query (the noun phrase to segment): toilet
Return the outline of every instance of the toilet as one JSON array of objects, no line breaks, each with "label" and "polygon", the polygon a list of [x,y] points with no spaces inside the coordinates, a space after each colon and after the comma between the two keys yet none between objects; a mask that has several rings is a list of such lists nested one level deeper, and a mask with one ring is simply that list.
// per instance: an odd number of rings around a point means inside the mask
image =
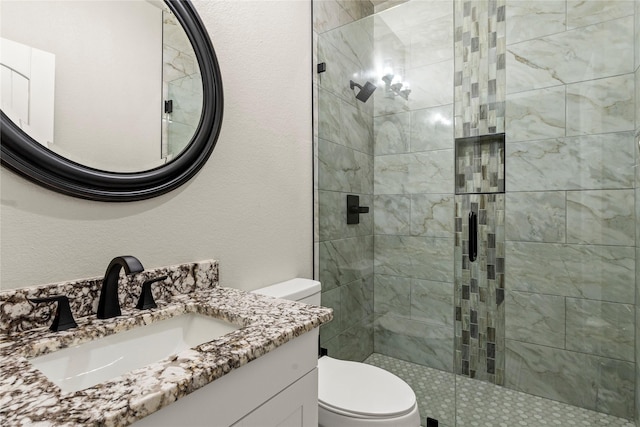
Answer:
[{"label": "toilet", "polygon": [[[418,427],[421,423],[415,394],[408,384],[390,372],[374,366],[358,362],[340,360],[327,356],[318,359],[318,421],[320,427]],[[321,287],[320,282],[308,279],[297,278],[255,290],[254,293],[316,305],[320,305],[320,297]]]}]

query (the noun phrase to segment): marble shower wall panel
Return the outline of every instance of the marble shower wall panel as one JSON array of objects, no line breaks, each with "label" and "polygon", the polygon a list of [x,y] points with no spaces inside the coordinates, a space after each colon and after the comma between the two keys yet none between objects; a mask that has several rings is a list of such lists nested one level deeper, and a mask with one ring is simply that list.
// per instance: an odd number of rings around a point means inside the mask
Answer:
[{"label": "marble shower wall panel", "polygon": [[545,36],[562,32],[566,30],[566,0],[547,0],[545,1],[509,1],[506,10],[506,29],[508,37],[508,43],[513,44],[528,40],[539,38]]},{"label": "marble shower wall panel", "polygon": [[620,304],[582,299],[566,298],[566,349],[596,355],[625,360],[632,362],[635,360],[634,349],[634,304]]},{"label": "marble shower wall panel", "polygon": [[390,154],[406,153],[410,152],[411,130],[411,112],[402,112],[402,113],[383,115],[385,116],[378,116],[374,118],[374,152],[376,156]]},{"label": "marble shower wall panel", "polygon": [[373,122],[371,115],[367,112],[365,108],[349,103],[330,92],[323,89],[320,83],[318,105],[321,113],[318,119],[318,123],[319,129],[318,134],[319,138],[336,143],[363,153],[372,154],[373,150],[372,142]]},{"label": "marble shower wall panel", "polygon": [[454,197],[450,194],[413,194],[411,198],[410,223],[410,233],[414,236],[421,236],[445,238],[451,238],[454,234],[454,219],[451,214],[454,210]]},{"label": "marble shower wall panel", "polygon": [[373,20],[367,17],[373,13],[373,4],[369,1],[317,0],[312,2],[314,21],[314,65],[321,62],[326,63],[326,72],[320,74],[314,73],[314,123],[316,175],[314,179],[315,201],[315,219],[316,277],[322,282],[322,304],[334,309],[334,321],[321,327],[321,342],[333,357],[363,361],[373,350],[373,214],[361,215],[360,225],[346,225],[346,194],[359,194],[362,206],[373,206],[373,103],[358,102],[349,86],[350,78],[361,84],[368,79],[372,64],[373,40]]},{"label": "marble shower wall panel", "polygon": [[539,294],[532,294],[514,291],[506,293],[506,300],[505,304],[506,316],[510,320],[506,325],[506,338],[553,347],[563,347],[566,338],[565,327],[565,299],[559,296]]},{"label": "marble shower wall panel", "polygon": [[566,242],[566,193],[561,191],[552,191],[548,192],[511,192],[506,194],[506,210],[509,219],[506,223],[506,240],[513,241],[560,243]]},{"label": "marble shower wall panel", "polygon": [[410,147],[412,152],[416,152],[441,149],[450,149],[452,144],[453,104],[411,111]]},{"label": "marble shower wall panel", "polygon": [[451,344],[453,340],[453,329],[406,317],[396,316],[390,313],[384,314],[377,314],[374,327],[375,339],[374,347],[376,353],[384,354],[388,356],[449,372],[453,370],[452,362],[453,357]]},{"label": "marble shower wall panel", "polygon": [[506,344],[506,386],[518,390],[585,408],[626,418],[632,418],[634,393],[634,363],[622,360],[605,358],[589,354],[564,350],[551,347],[507,339]]},{"label": "marble shower wall panel", "polygon": [[633,59],[630,54],[633,41],[633,12],[631,8],[630,16],[558,33],[513,44],[509,37],[506,60],[507,74],[507,93],[512,93],[590,80],[633,72]]},{"label": "marble shower wall panel", "polygon": [[375,348],[377,353],[384,352],[398,358],[451,371],[453,326],[451,312],[453,297],[453,291],[451,283],[407,278],[405,277],[376,274],[375,279]]},{"label": "marble shower wall panel", "polygon": [[374,198],[374,235],[410,235],[411,231],[411,195],[376,195]]},{"label": "marble shower wall panel", "polygon": [[505,92],[506,14],[505,0],[454,0],[455,20],[455,35],[454,39],[455,53],[454,95],[455,99],[455,138],[504,132]]},{"label": "marble shower wall panel", "polygon": [[359,279],[328,291],[322,291],[321,305],[334,308],[334,321],[322,326],[320,342],[321,346],[328,349],[331,356],[340,359],[362,361],[371,354],[373,346],[373,275],[365,279]]},{"label": "marble shower wall panel", "polygon": [[374,194],[407,194],[430,193],[453,193],[453,149],[404,154],[379,156],[374,157]]},{"label": "marble shower wall panel", "polygon": [[634,130],[634,109],[635,105],[634,86],[634,75],[631,73],[623,75],[567,85],[566,112],[567,125],[566,130],[566,136],[602,133],[630,130]]},{"label": "marble shower wall panel", "polygon": [[453,371],[453,267],[452,263],[454,227],[452,214],[454,206],[453,191],[454,157],[453,142],[453,6],[452,1],[410,1],[376,15],[374,31],[376,66],[381,77],[388,70],[412,88],[408,100],[386,93],[383,81],[374,95],[374,207],[375,261],[374,348],[376,352],[439,369]]},{"label": "marble shower wall panel", "polygon": [[[375,57],[377,77],[380,89],[374,94],[375,102],[375,116],[415,110],[453,103],[452,83],[453,53],[451,47],[453,35],[452,28],[453,16],[452,1],[439,1],[412,1],[376,15],[374,31],[375,35]],[[411,92],[407,101],[386,91],[384,83],[379,79],[385,74],[390,72],[397,79],[410,86]]]},{"label": "marble shower wall panel", "polygon": [[595,1],[573,0],[567,0],[567,29],[575,28],[589,25],[626,16],[633,15],[634,5],[634,0],[617,0],[611,1],[599,0]]},{"label": "marble shower wall panel", "polygon": [[635,231],[636,221],[634,204],[628,202],[634,200],[634,190],[629,188],[624,190],[599,190],[567,192],[567,243],[574,243],[606,245],[635,246]]},{"label": "marble shower wall panel", "polygon": [[326,66],[326,71],[317,75],[318,85],[325,90],[338,97],[344,101],[350,103],[355,107],[359,107],[366,111],[370,110],[371,106],[363,104],[362,106],[357,105],[354,95],[354,91],[350,87],[349,82],[352,78],[361,83],[359,79],[366,71],[361,63],[352,56],[348,56],[337,50],[329,41],[325,35],[319,37],[317,50],[319,62],[325,62]]},{"label": "marble shower wall panel", "polygon": [[373,163],[373,156],[344,146],[338,143],[331,142],[319,137],[319,148],[318,152],[319,170],[319,189],[323,190],[345,192],[349,192],[361,194],[371,194],[373,189],[372,183]]},{"label": "marble shower wall panel", "polygon": [[370,1],[350,0],[315,0],[312,2],[313,12],[313,30],[319,34],[364,18],[374,13],[374,9],[373,5]]},{"label": "marble shower wall panel", "polygon": [[637,15],[632,1],[545,1],[527,2],[507,0],[506,173],[506,385],[510,388],[630,419],[634,417],[634,384],[629,384],[628,370],[635,363],[636,305],[637,260],[638,228],[636,146],[634,135],[638,105],[635,54],[637,47]]},{"label": "marble shower wall panel", "polygon": [[438,238],[407,236],[385,235],[375,235],[375,270],[376,274],[390,275],[395,276],[447,282],[453,282],[453,269],[451,261],[453,256],[453,238]]},{"label": "marble shower wall panel", "polygon": [[640,42],[638,42],[640,34],[640,0],[635,0],[635,37],[636,35],[635,41],[635,63],[636,71],[640,66]]},{"label": "marble shower wall panel", "polygon": [[[320,265],[319,278],[322,284],[322,304],[337,311],[334,317],[337,321],[328,324],[321,329],[321,343],[333,357],[363,361],[373,350],[373,334],[371,313],[373,309],[373,235],[364,235],[355,237],[321,241],[319,252]],[[363,341],[359,341],[353,337],[361,337]]]},{"label": "marble shower wall panel", "polygon": [[506,119],[506,126],[509,142],[525,141],[539,139],[565,137],[566,118],[565,89],[562,85],[548,88],[522,92],[509,95],[506,102],[506,108],[508,112]]},{"label": "marble shower wall panel", "polygon": [[[636,99],[635,132],[636,159],[635,202],[636,219],[640,219],[640,0],[635,0],[635,86]],[[640,221],[636,221],[636,283],[635,318],[635,375],[635,418],[636,426],[640,426],[640,272]]]},{"label": "marble shower wall panel", "polygon": [[506,170],[507,190],[516,192],[525,191],[550,191],[604,189],[619,189],[632,188],[634,184],[634,144],[632,132],[626,132],[540,140],[521,142],[512,142],[509,138],[509,129],[507,129],[506,158]]},{"label": "marble shower wall panel", "polygon": [[453,218],[451,214],[454,207],[452,194],[415,194],[413,195],[380,195],[374,197],[374,210],[380,213],[375,218],[374,231],[376,235],[402,235],[436,237],[444,238],[453,236]]},{"label": "marble shower wall panel", "polygon": [[452,136],[451,132],[453,120],[453,104],[378,116],[374,117],[374,138],[375,142],[374,151],[376,156],[391,154],[412,153],[437,150],[446,150],[452,147]]},{"label": "marble shower wall panel", "polygon": [[578,245],[506,241],[507,260],[506,271],[508,279],[506,282],[508,291],[518,291],[632,304],[634,300],[634,290],[630,284],[635,282],[635,248],[620,246],[588,245]]}]

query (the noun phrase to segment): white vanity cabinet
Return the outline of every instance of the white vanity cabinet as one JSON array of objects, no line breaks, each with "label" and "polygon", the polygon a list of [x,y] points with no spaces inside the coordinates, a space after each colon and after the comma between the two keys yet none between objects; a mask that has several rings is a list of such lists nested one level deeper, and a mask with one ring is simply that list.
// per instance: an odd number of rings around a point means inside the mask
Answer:
[{"label": "white vanity cabinet", "polygon": [[136,427],[152,426],[183,427],[194,426],[233,427],[268,427],[272,426],[291,427],[318,427],[317,400],[318,381],[317,376],[317,357],[318,327],[235,370],[135,423]]}]

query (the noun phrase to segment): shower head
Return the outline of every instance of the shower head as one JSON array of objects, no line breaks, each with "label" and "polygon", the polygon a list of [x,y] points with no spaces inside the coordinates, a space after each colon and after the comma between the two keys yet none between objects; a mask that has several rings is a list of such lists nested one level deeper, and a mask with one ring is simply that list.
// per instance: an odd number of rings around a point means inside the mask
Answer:
[{"label": "shower head", "polygon": [[364,86],[361,85],[351,80],[350,83],[350,88],[353,89],[357,86],[360,90],[356,95],[356,99],[360,100],[363,103],[367,101],[372,94],[377,88],[373,83],[367,81]]}]

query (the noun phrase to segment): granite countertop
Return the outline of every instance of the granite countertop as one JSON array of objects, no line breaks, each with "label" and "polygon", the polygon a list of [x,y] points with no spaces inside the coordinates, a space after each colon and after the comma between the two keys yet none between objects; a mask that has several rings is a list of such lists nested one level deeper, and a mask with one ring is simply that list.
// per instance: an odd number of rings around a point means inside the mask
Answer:
[{"label": "granite countertop", "polygon": [[[258,357],[332,319],[332,309],[325,308],[248,293],[240,290],[215,286],[169,297],[166,302],[151,310],[122,309],[122,316],[99,321],[94,315],[77,318],[78,328],[53,333],[44,327],[0,335],[0,419],[3,426],[36,424],[49,425],[127,425],[148,415]],[[29,363],[27,359],[184,313],[196,313],[216,317],[242,327],[214,340],[92,387],[74,392],[63,392]]]}]

